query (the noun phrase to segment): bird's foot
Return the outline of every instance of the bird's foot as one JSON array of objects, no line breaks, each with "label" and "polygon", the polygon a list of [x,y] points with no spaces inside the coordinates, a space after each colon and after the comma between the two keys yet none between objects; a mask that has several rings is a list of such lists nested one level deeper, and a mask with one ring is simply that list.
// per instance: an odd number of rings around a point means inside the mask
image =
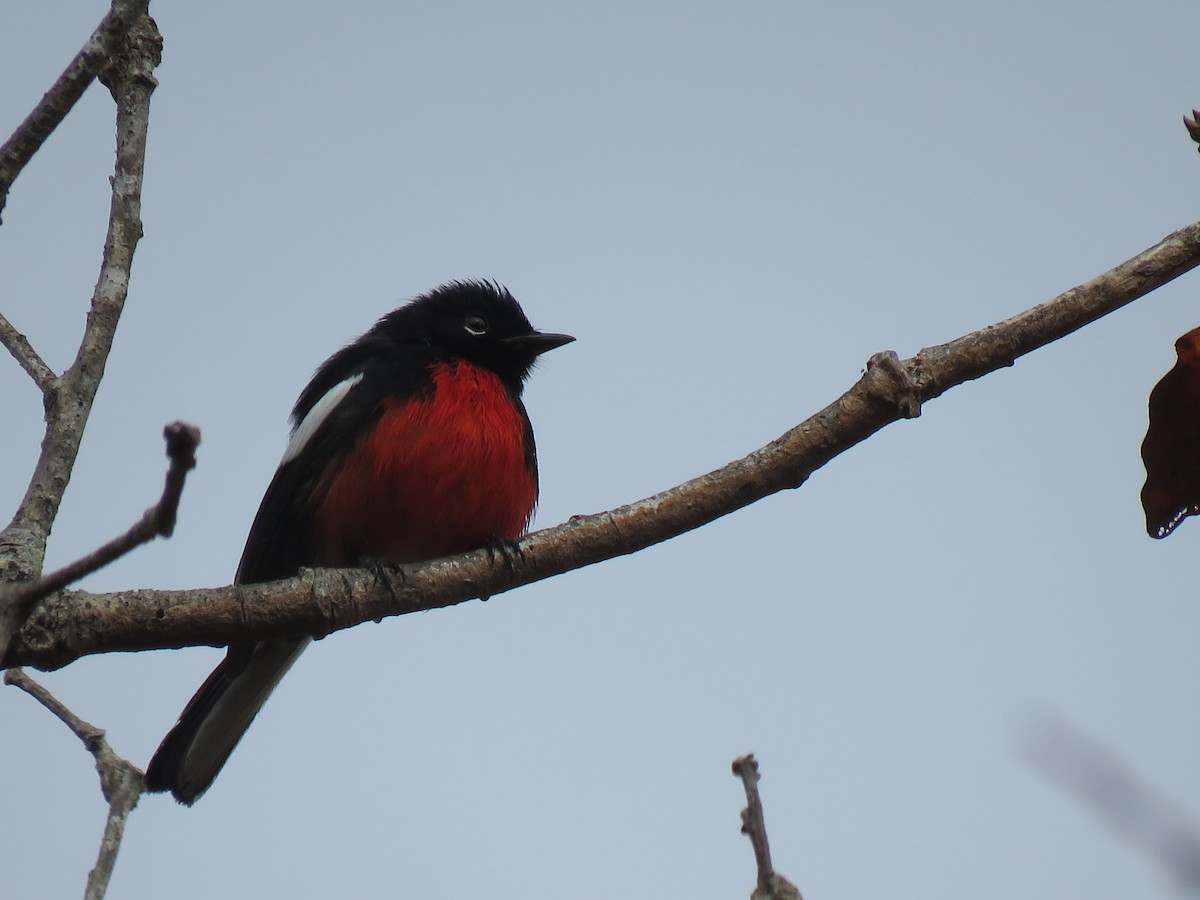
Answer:
[{"label": "bird's foot", "polygon": [[407,579],[403,569],[399,564],[385,560],[369,560],[363,564],[373,574],[375,585],[383,584],[394,601],[399,604],[400,598],[396,583],[397,577],[400,583],[400,589],[407,587]]},{"label": "bird's foot", "polygon": [[484,545],[488,552],[491,564],[495,565],[498,556],[502,558],[509,574],[513,574],[516,560],[524,560],[524,554],[518,541],[493,534],[488,537]]}]

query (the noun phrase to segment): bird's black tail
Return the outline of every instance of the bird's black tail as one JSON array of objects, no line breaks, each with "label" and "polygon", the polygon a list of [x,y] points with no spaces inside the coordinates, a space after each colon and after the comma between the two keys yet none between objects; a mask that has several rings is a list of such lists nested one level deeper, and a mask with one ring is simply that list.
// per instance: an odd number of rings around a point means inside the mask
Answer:
[{"label": "bird's black tail", "polygon": [[309,642],[309,638],[289,638],[230,648],[226,657],[210,675],[184,709],[177,723],[165,737],[146,769],[146,786],[149,791],[170,791],[179,802],[190,805],[207,790],[277,684]]}]

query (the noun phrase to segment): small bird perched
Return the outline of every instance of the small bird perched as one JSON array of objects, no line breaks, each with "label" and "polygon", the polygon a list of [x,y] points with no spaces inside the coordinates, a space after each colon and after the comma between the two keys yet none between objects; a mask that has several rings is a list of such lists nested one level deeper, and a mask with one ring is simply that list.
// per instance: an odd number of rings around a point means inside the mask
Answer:
[{"label": "small bird perched", "polygon": [[[352,567],[366,564],[415,562],[477,549],[497,539],[517,540],[528,526],[539,494],[534,436],[520,393],[538,355],[575,340],[569,335],[537,332],[507,289],[474,280],[443,285],[384,316],[369,331],[322,363],[292,409],[292,436],[255,517],[235,578],[237,584],[260,583],[295,576],[301,567]],[[312,638],[296,637],[234,645],[190,701],[146,768],[146,786],[149,791],[168,791],[188,806],[207,790],[276,685]]]}]

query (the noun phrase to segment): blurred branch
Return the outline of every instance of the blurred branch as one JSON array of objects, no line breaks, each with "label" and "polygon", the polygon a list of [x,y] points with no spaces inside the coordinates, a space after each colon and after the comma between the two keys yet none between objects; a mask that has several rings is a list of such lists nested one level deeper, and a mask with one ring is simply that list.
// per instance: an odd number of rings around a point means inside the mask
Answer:
[{"label": "blurred branch", "polygon": [[1094,814],[1119,834],[1148,853],[1168,871],[1182,890],[1200,895],[1200,831],[1192,820],[1142,781],[1127,765],[1101,743],[1079,731],[1062,718],[1046,715],[1028,728],[1026,755],[1031,765],[1060,787],[1090,807]]},{"label": "blurred branch", "polygon": [[1036,307],[945,344],[930,347],[903,361],[890,351],[874,355],[857,383],[835,402],[765,446],[721,468],[643,500],[602,513],[574,517],[561,525],[525,536],[512,564],[500,564],[485,550],[405,568],[402,585],[384,586],[369,572],[304,571],[296,578],[270,584],[178,591],[142,591],[99,594],[66,591],[42,603],[15,640],[3,664],[54,668],[93,653],[202,645],[223,645],[285,635],[320,635],[382,617],[457,604],[471,598],[488,596],[621,555],[632,553],[705,524],[781,490],[800,487],[814,471],[892,422],[919,415],[921,404],[959,384],[1012,364],[1017,358],[1062,337],[1154,290],[1200,263],[1200,222],[1179,230],[1121,265]]},{"label": "blurred branch", "polygon": [[749,837],[754,851],[757,867],[757,883],[750,900],[802,900],[800,892],[792,883],[774,870],[771,861],[763,811],[758,785],[760,778],[758,764],[752,753],[734,760],[732,767],[733,774],[742,780],[747,799],[747,808],[742,811],[742,833]]},{"label": "blurred branch", "polygon": [[99,900],[105,896],[123,836],[126,819],[136,806],[144,789],[144,777],[142,771],[113,751],[107,741],[103,730],[77,717],[47,690],[27,676],[21,669],[12,669],[5,673],[4,683],[17,687],[29,694],[62,721],[83,743],[95,760],[103,795],[109,806],[105,828],[96,864],[89,873],[84,900]]},{"label": "blurred branch", "polygon": [[[50,89],[16,130],[0,148],[0,213],[4,208],[10,188],[21,171],[82,95],[91,82],[108,63],[110,58],[135,22],[147,12],[149,0],[113,0],[110,10]],[[16,37],[10,34],[9,41]]]},{"label": "blurred branch", "polygon": [[[152,20],[144,15],[128,33],[110,66],[102,71],[117,103],[117,144],[109,222],[99,275],[76,359],[55,383],[55,389],[46,395],[46,429],[39,457],[25,495],[10,524],[0,534],[0,581],[27,581],[37,576],[42,568],[46,542],[71,475],[83,433],[105,366],[127,293],[134,250],[142,232],[140,205],[150,97],[156,83],[152,73],[161,56],[161,39]],[[14,346],[14,338],[5,343]]]},{"label": "blurred branch", "polygon": [[27,338],[14,327],[2,313],[0,313],[0,342],[10,353],[37,385],[48,403],[55,387],[56,375],[44,361],[29,342]]},{"label": "blurred branch", "polygon": [[178,507],[187,474],[195,465],[195,452],[200,440],[199,429],[181,422],[174,422],[163,429],[170,461],[162,495],[157,503],[145,511],[140,520],[120,536],[108,542],[82,558],[42,578],[32,581],[0,586],[0,658],[15,632],[30,614],[38,601],[112,562],[136,548],[160,536],[171,537],[175,527]]}]

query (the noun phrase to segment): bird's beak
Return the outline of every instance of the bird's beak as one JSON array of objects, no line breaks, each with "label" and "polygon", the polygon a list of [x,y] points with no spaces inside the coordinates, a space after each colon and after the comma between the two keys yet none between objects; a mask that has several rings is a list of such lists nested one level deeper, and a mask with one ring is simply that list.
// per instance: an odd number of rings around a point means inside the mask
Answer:
[{"label": "bird's beak", "polygon": [[553,333],[532,332],[534,333],[501,339],[500,343],[525,350],[535,356],[539,355],[574,341],[574,337],[570,335]]}]

